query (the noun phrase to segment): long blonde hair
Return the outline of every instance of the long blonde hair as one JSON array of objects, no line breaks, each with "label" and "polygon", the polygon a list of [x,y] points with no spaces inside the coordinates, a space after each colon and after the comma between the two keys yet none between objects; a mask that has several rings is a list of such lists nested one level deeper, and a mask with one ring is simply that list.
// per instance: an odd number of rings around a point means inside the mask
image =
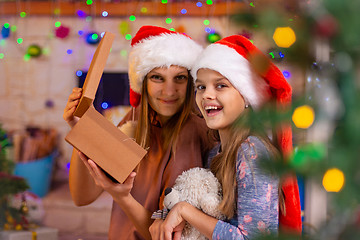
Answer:
[{"label": "long blonde hair", "polygon": [[[191,76],[189,73],[188,78],[185,100],[178,112],[171,117],[162,127],[162,139],[163,137],[162,145],[163,149],[167,149],[171,145],[173,151],[175,151],[177,139],[181,129],[191,113],[194,111],[194,84]],[[151,133],[151,123],[156,115],[156,111],[152,109],[149,103],[147,88],[148,79],[146,75],[142,85],[141,99],[140,106],[140,115],[139,117],[135,135],[136,142],[145,149],[149,147],[150,143]]]},{"label": "long blonde hair", "polygon": [[[241,145],[250,135],[257,136],[261,140],[272,155],[276,157],[279,152],[277,148],[272,143],[265,133],[261,132],[256,132],[251,129],[242,123],[248,116],[247,111],[253,111],[249,108],[243,112],[239,118],[234,122],[230,128],[230,135],[228,141],[224,143],[221,143],[221,152],[212,159],[210,166],[211,170],[218,179],[222,186],[223,199],[219,207],[220,211],[227,216],[230,220],[234,215],[236,209],[237,197],[236,168],[237,155]],[[219,141],[219,136],[218,131],[214,131],[215,136]]]}]

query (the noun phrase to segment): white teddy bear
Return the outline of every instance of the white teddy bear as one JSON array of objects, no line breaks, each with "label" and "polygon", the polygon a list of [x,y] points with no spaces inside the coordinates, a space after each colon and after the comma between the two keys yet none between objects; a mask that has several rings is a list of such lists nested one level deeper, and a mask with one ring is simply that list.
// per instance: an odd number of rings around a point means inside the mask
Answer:
[{"label": "white teddy bear", "polygon": [[[193,168],[183,172],[180,176],[178,176],[173,187],[165,190],[164,206],[169,210],[177,203],[183,201],[187,202],[211,216],[221,220],[225,219],[224,215],[219,211],[218,207],[221,201],[222,201],[221,186],[218,180],[209,169],[201,168]],[[186,223],[185,227],[182,233],[181,239],[193,240],[204,239],[208,239],[200,233],[197,229]]]}]

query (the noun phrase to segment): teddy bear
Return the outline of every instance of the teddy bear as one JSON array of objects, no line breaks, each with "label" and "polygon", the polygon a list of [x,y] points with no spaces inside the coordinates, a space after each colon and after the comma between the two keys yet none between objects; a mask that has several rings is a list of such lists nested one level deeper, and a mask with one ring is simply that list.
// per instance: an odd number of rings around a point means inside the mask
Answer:
[{"label": "teddy bear", "polygon": [[[209,215],[221,220],[225,219],[225,217],[218,208],[219,205],[222,200],[222,193],[221,185],[218,180],[209,169],[202,168],[196,167],[198,168],[192,168],[184,172],[175,179],[174,187],[165,189],[164,206],[170,211],[173,206],[178,202],[185,201]],[[186,222],[181,238],[189,240],[196,239],[208,239],[199,232],[199,231],[187,223]]]}]

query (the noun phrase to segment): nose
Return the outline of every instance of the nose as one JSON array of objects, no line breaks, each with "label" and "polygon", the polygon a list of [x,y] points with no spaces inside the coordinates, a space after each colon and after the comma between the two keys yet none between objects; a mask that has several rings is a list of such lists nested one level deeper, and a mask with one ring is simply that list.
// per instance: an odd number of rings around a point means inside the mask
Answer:
[{"label": "nose", "polygon": [[203,93],[203,99],[215,99],[215,93],[214,89],[210,87],[206,87]]},{"label": "nose", "polygon": [[167,96],[171,96],[175,94],[176,90],[176,84],[172,81],[165,81],[163,87],[163,94]]},{"label": "nose", "polygon": [[169,194],[172,190],[172,188],[166,188],[165,191],[165,195],[164,193],[165,196]]}]

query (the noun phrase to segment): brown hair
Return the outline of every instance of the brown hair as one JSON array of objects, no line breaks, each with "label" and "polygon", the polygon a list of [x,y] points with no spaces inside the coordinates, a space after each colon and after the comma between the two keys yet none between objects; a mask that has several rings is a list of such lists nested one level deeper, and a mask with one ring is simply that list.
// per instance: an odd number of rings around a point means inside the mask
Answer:
[{"label": "brown hair", "polygon": [[[222,151],[212,159],[210,166],[211,171],[215,174],[222,186],[223,198],[222,202],[220,204],[219,208],[222,213],[226,215],[228,219],[231,219],[234,215],[236,209],[237,195],[236,170],[236,165],[237,155],[241,145],[250,135],[256,136],[262,141],[273,157],[276,157],[279,153],[277,148],[273,145],[268,137],[263,133],[254,131],[240,122],[244,121],[248,117],[246,111],[252,111],[249,109],[244,111],[238,119],[234,122],[230,128],[230,135],[228,141],[221,145]],[[214,131],[215,137],[219,139],[218,131]]]},{"label": "brown hair", "polygon": [[[162,127],[162,135],[163,139],[162,144],[162,148],[167,149],[172,143],[172,150],[174,154],[175,152],[177,139],[181,129],[191,113],[194,111],[194,85],[192,77],[189,72],[188,78],[185,101],[177,113],[172,116]],[[147,84],[148,78],[146,76],[143,82],[142,87],[140,107],[140,114],[136,130],[135,137],[137,143],[144,148],[148,148],[150,144],[151,132],[151,123],[153,119],[157,113],[151,107],[148,99]]]}]

